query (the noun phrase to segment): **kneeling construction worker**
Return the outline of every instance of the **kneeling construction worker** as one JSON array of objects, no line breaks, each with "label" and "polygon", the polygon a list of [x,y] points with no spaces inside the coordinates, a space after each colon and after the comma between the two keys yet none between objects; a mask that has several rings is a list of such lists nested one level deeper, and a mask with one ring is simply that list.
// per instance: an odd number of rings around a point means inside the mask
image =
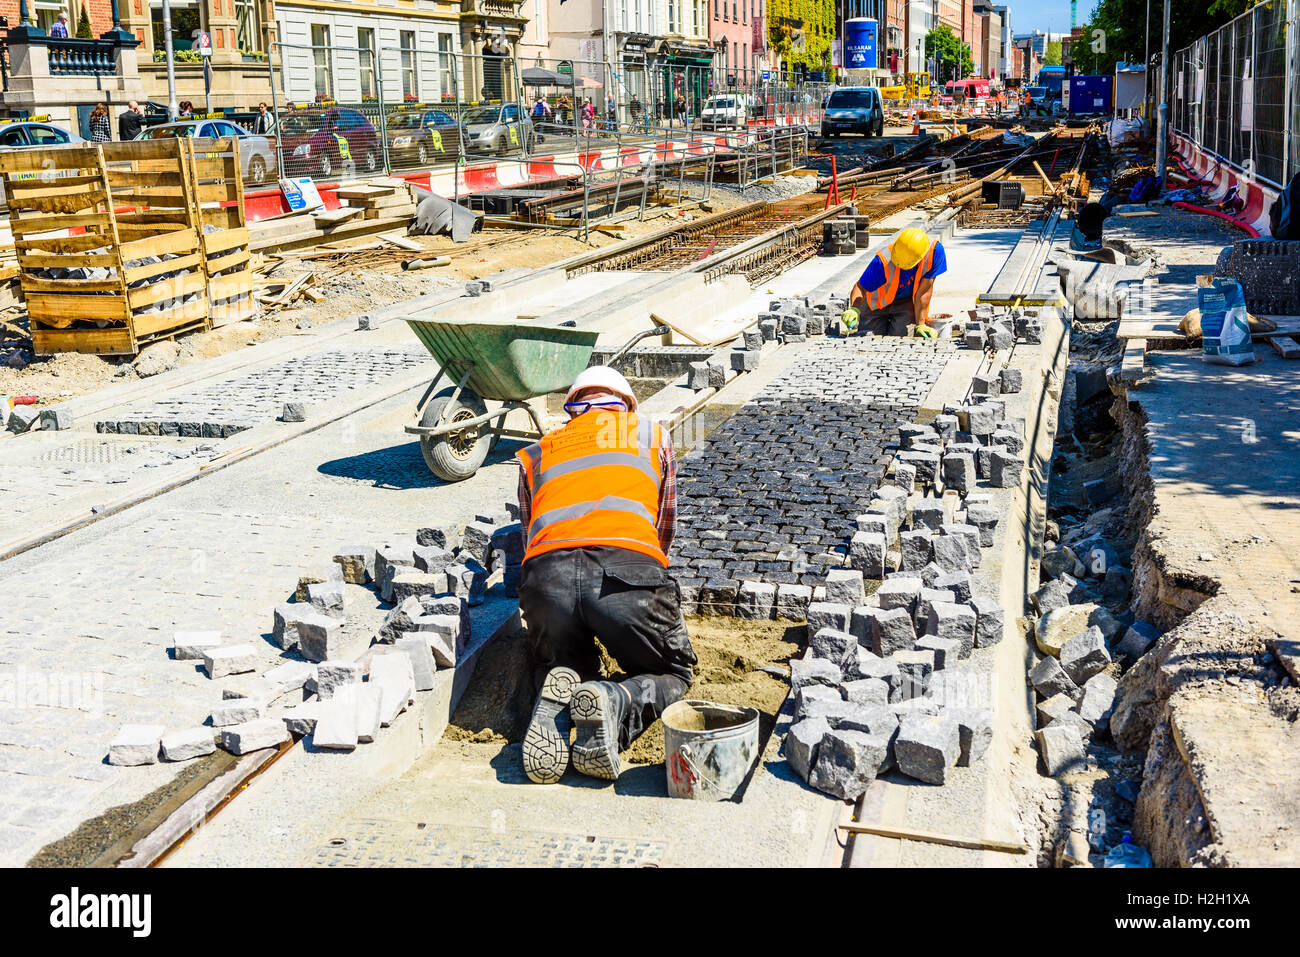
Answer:
[{"label": "kneeling construction worker", "polygon": [[946,271],[946,259],[942,243],[931,240],[922,228],[912,227],[902,231],[896,239],[872,258],[851,292],[849,306],[842,318],[841,331],[849,335],[860,325],[863,331],[884,335],[906,336],[913,325],[919,335],[929,335],[929,309],[935,278]]},{"label": "kneeling construction worker", "polygon": [[[570,763],[585,775],[614,780],[620,772],[619,753],[688,688],[696,661],[682,617],[679,588],[667,571],[669,549],[676,526],[675,463],[670,436],[657,423],[637,416],[637,401],[624,377],[608,367],[591,367],[579,375],[565,399],[569,422],[518,453],[520,519],[526,541],[518,599],[532,651],[539,692],[523,745],[523,768],[534,783],[557,783]],[[596,638],[628,676],[620,682],[598,680],[600,661]],[[571,750],[570,728],[577,728]]]}]

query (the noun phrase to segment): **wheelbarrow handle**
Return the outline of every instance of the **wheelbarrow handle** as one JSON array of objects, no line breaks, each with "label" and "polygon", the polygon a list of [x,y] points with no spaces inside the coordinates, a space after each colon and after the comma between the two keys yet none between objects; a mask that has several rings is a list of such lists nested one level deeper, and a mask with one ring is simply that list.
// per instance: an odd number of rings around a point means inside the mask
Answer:
[{"label": "wheelbarrow handle", "polygon": [[627,342],[613,355],[606,361],[606,365],[613,366],[616,361],[646,337],[667,335],[672,331],[668,325],[660,325],[646,331],[640,332]]}]

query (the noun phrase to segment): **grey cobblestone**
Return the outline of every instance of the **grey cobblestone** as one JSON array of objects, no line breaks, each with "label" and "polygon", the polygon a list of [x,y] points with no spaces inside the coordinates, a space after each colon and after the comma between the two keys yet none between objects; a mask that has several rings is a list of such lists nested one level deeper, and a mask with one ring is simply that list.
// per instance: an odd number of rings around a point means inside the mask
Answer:
[{"label": "grey cobblestone", "polygon": [[[869,514],[893,449],[898,426],[910,420],[943,369],[954,346],[950,343],[864,337],[821,341],[789,371],[762,390],[713,433],[704,445],[683,457],[678,474],[679,526],[670,561],[676,577],[709,581],[707,591],[724,597],[712,611],[726,607],[724,582],[761,581],[783,585],[823,586],[830,570],[850,567],[850,544],[859,527],[855,516]],[[879,576],[884,569],[872,561],[867,577]]]}]

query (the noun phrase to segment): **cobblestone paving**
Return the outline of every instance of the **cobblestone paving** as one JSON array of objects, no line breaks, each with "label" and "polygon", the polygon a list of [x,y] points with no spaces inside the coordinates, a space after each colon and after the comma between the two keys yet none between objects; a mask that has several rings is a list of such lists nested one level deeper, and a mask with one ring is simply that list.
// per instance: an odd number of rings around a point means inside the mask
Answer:
[{"label": "cobblestone paving", "polygon": [[759,393],[682,461],[679,470],[679,528],[670,559],[685,597],[696,593],[709,579],[754,580],[783,584],[822,585],[828,568],[842,567],[857,515],[866,509],[885,472],[898,425],[912,421],[920,404],[941,373],[954,346],[946,342],[865,337],[847,340],[825,340],[793,369]]},{"label": "cobblestone paving", "polygon": [[97,432],[128,434],[221,438],[278,419],[286,402],[321,403],[345,393],[432,361],[424,349],[394,348],[380,350],[340,350],[295,357],[279,364],[236,379],[224,381],[192,393],[148,404],[143,408],[127,410],[113,418],[95,422]]},{"label": "cobblestone paving", "polygon": [[[92,488],[110,489],[134,478],[138,470],[160,469],[178,462],[201,462],[219,454],[211,445],[198,441],[173,438],[167,440],[84,435],[43,451],[23,448],[0,463],[0,496],[12,501],[22,501],[29,514],[43,503],[61,501]],[[7,526],[9,522],[0,519],[0,527]]]}]

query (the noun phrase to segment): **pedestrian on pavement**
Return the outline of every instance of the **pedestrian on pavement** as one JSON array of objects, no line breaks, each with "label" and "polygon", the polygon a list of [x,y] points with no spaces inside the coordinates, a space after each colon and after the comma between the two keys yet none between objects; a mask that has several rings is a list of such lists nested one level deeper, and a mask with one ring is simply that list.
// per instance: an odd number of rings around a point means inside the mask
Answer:
[{"label": "pedestrian on pavement", "polygon": [[179,111],[178,118],[193,117],[193,107],[191,101],[185,100],[179,103]]},{"label": "pedestrian on pavement", "polygon": [[678,123],[684,127],[687,125],[687,106],[685,97],[679,94],[676,99],[675,104],[675,112]]},{"label": "pedestrian on pavement", "polygon": [[264,135],[269,134],[274,124],[274,116],[270,111],[266,102],[260,102],[258,106],[258,112],[253,121],[252,132],[259,135]]},{"label": "pedestrian on pavement", "polygon": [[[570,764],[582,774],[614,781],[620,773],[620,753],[688,689],[696,662],[681,612],[679,587],[667,572],[667,554],[676,529],[675,461],[669,432],[637,412],[637,399],[622,374],[598,365],[581,372],[569,390],[564,407],[571,420],[518,453],[520,522],[526,539],[518,601],[531,652],[538,696],[523,742],[524,772],[536,783],[557,783]],[[625,673],[621,681],[601,680],[598,640]],[[570,748],[570,730],[575,726],[576,739]]]},{"label": "pedestrian on pavement", "polygon": [[860,323],[863,331],[880,335],[903,336],[908,334],[908,325],[914,325],[918,335],[929,335],[929,309],[935,278],[946,271],[946,257],[942,244],[936,240],[932,241],[923,229],[911,227],[899,233],[898,238],[872,258],[851,291],[849,306],[842,318],[842,328],[847,334]]},{"label": "pedestrian on pavement", "polygon": [[584,128],[589,129],[593,129],[595,125],[596,109],[590,98],[585,98],[582,110]]},{"label": "pedestrian on pavement", "polygon": [[606,119],[606,129],[612,131],[617,130],[617,108],[615,96],[611,93],[607,95],[605,107]]},{"label": "pedestrian on pavement", "polygon": [[572,100],[568,94],[564,94],[559,101],[558,106],[561,124],[566,125],[571,125],[573,118],[573,104]]},{"label": "pedestrian on pavement", "polygon": [[535,124],[541,124],[552,116],[552,112],[543,95],[538,93],[532,109],[532,119]]},{"label": "pedestrian on pavement", "polygon": [[49,36],[52,38],[69,38],[68,21],[68,14],[64,11],[60,11],[56,21],[51,27]]},{"label": "pedestrian on pavement", "polygon": [[644,132],[648,133],[649,129],[648,124],[648,114],[637,95],[633,92],[628,106],[630,118],[634,129],[640,129]]},{"label": "pedestrian on pavement", "polygon": [[102,143],[111,142],[111,127],[106,104],[101,102],[95,106],[90,115],[88,123],[91,134],[90,138],[92,142]]},{"label": "pedestrian on pavement", "polygon": [[130,100],[128,107],[118,118],[118,133],[120,141],[129,141],[135,139],[143,127],[143,114],[138,101]]}]

